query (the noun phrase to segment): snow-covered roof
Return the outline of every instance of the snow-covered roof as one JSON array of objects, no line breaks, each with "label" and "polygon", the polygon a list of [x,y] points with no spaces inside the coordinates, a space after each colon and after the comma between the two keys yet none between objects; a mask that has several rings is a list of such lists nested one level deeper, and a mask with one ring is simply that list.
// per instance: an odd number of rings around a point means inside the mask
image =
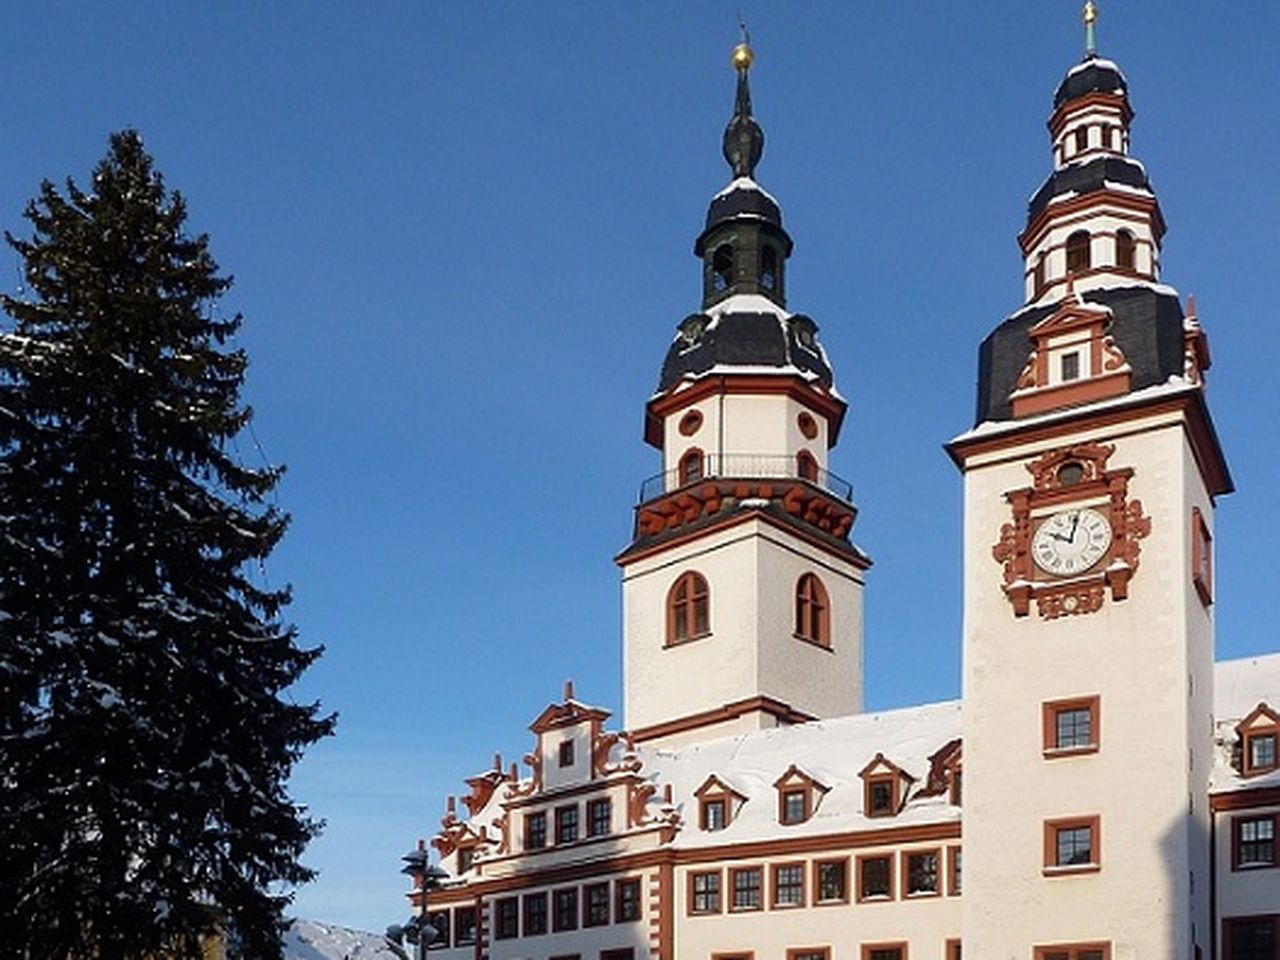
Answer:
[{"label": "snow-covered roof", "polygon": [[738,177],[733,180],[713,197],[713,201],[727,196],[736,190],[751,190],[759,193],[776,205],[778,201],[767,191],[762,188],[757,181],[749,177]]},{"label": "snow-covered roof", "polygon": [[[868,820],[863,811],[864,784],[858,773],[879,753],[916,780],[903,810],[893,818],[893,826],[960,819],[960,809],[949,804],[947,796],[913,797],[928,781],[931,756],[961,734],[961,702],[947,701],[901,709],[814,721],[793,726],[772,728],[672,749],[637,747],[645,771],[672,785],[675,799],[687,805],[681,811],[686,824],[697,824],[697,809],[689,809],[694,793],[712,774],[748,799],[725,829],[710,835],[688,828],[676,836],[676,845],[718,844],[871,829],[885,824],[883,819]],[[780,825],[774,784],[792,765],[827,788],[810,819],[800,824]]]},{"label": "snow-covered roof", "polygon": [[1280,711],[1280,653],[1262,656],[1215,663],[1215,754],[1210,786],[1212,792],[1280,788],[1280,770],[1246,778],[1240,775],[1237,752],[1239,738],[1236,731],[1238,724],[1262,702]]},{"label": "snow-covered roof", "polygon": [[294,921],[285,932],[283,960],[395,960],[404,956],[394,951],[383,936],[319,922],[299,919]]}]

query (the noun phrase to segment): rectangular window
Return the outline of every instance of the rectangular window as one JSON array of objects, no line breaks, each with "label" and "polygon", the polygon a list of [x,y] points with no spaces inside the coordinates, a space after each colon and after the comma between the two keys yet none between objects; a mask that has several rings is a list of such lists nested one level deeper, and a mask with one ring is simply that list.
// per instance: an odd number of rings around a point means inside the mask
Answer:
[{"label": "rectangular window", "polygon": [[805,948],[791,948],[787,950],[787,960],[830,960],[830,947],[807,947]]},{"label": "rectangular window", "polygon": [[1234,846],[1233,869],[1241,869],[1276,866],[1275,841],[1277,814],[1257,817],[1238,817],[1233,819],[1234,834]]},{"label": "rectangular window", "polygon": [[578,840],[578,809],[577,805],[557,807],[555,811],[556,844],[572,843]]},{"label": "rectangular window", "polygon": [[903,853],[906,896],[936,895],[940,892],[939,883],[939,855],[937,850]]},{"label": "rectangular window", "polygon": [[1045,757],[1050,759],[1066,755],[1096,752],[1100,744],[1100,699],[1097,695],[1047,702],[1042,706],[1043,750]]},{"label": "rectangular window", "polygon": [[803,906],[805,902],[804,887],[804,864],[785,864],[773,867],[773,898],[772,905],[776,908]]},{"label": "rectangular window", "polygon": [[819,861],[815,863],[815,880],[816,902],[820,904],[843,903],[848,901],[848,859],[827,861]]},{"label": "rectangular window", "polygon": [[496,901],[496,914],[495,935],[497,939],[511,939],[519,936],[519,899],[514,897],[500,899]]},{"label": "rectangular window", "polygon": [[1088,944],[1078,944],[1043,946],[1036,947],[1034,953],[1035,960],[1110,960],[1111,952],[1110,943],[1090,943]]},{"label": "rectangular window", "polygon": [[1276,960],[1280,955],[1280,915],[1235,918],[1224,920],[1224,960]]},{"label": "rectangular window", "polygon": [[525,849],[530,850],[542,849],[546,846],[547,838],[547,827],[546,814],[542,812],[527,814],[524,819],[525,829]]},{"label": "rectangular window", "polygon": [[563,768],[573,766],[575,757],[574,741],[570,740],[564,740],[559,745],[559,766]]},{"label": "rectangular window", "polygon": [[1080,354],[1077,352],[1070,352],[1062,355],[1060,359],[1060,378],[1062,382],[1074,381],[1080,377]]},{"label": "rectangular window", "polygon": [[526,894],[523,899],[523,924],[525,937],[541,935],[547,933],[547,893]]},{"label": "rectangular window", "polygon": [[1260,734],[1247,736],[1249,769],[1253,772],[1258,772],[1271,769],[1277,766],[1276,743],[1276,734]]},{"label": "rectangular window", "polygon": [[625,879],[616,882],[615,905],[615,922],[619,923],[636,921],[641,918],[641,881],[637,879]]},{"label": "rectangular window", "polygon": [[1203,604],[1208,607],[1213,601],[1212,546],[1212,539],[1205,519],[1198,507],[1192,507],[1192,567],[1193,583]]},{"label": "rectangular window", "polygon": [[945,954],[946,960],[962,960],[962,954],[961,941],[957,939],[947,939],[945,946]]},{"label": "rectangular window", "polygon": [[1099,817],[1089,817],[1047,821],[1045,825],[1045,873],[1089,871],[1098,869],[1100,862],[1100,840]]},{"label": "rectangular window", "polygon": [[722,799],[702,800],[701,809],[701,826],[704,831],[720,831],[727,825],[726,814],[726,801]]},{"label": "rectangular window", "polygon": [[608,882],[587,884],[584,888],[585,912],[583,924],[588,927],[607,925],[610,920],[610,886]]},{"label": "rectangular window", "polygon": [[428,912],[428,925],[434,929],[435,935],[427,944],[429,949],[449,948],[450,944],[451,924],[450,912],[446,910]]},{"label": "rectangular window", "polygon": [[962,891],[962,847],[955,846],[948,848],[949,860],[949,879],[948,894],[952,896],[960,895]]},{"label": "rectangular window", "polygon": [[587,830],[590,837],[604,836],[611,832],[611,800],[606,798],[589,801],[587,805],[588,817]]},{"label": "rectangular window", "polygon": [[863,944],[862,949],[862,960],[906,960],[907,954],[907,945],[903,943],[891,943],[887,944]]},{"label": "rectangular window", "polygon": [[568,888],[553,891],[553,903],[552,928],[554,932],[570,931],[577,929],[579,917],[578,910],[578,901],[579,893],[577,888]]},{"label": "rectangular window", "polygon": [[622,948],[602,950],[599,955],[600,960],[634,960],[634,948]]},{"label": "rectangular window", "polygon": [[804,822],[808,816],[806,790],[788,790],[783,793],[781,804],[781,823],[790,825]]},{"label": "rectangular window", "polygon": [[476,909],[472,907],[459,907],[454,912],[454,939],[455,947],[475,943],[477,922]]},{"label": "rectangular window", "polygon": [[732,879],[732,911],[747,911],[760,909],[762,905],[762,869],[757,867],[730,870],[730,875]]},{"label": "rectangular window", "polygon": [[460,847],[457,852],[456,869],[459,874],[469,871],[473,867],[475,850],[474,847]]},{"label": "rectangular window", "polygon": [[892,816],[896,812],[894,800],[894,782],[892,777],[884,777],[870,780],[867,785],[866,804],[867,804],[866,815],[872,817]]},{"label": "rectangular window", "polygon": [[690,892],[689,913],[694,914],[718,913],[721,909],[721,875],[719,871],[690,874]]},{"label": "rectangular window", "polygon": [[858,900],[893,899],[892,869],[892,857],[888,855],[859,857],[857,862],[858,868]]}]

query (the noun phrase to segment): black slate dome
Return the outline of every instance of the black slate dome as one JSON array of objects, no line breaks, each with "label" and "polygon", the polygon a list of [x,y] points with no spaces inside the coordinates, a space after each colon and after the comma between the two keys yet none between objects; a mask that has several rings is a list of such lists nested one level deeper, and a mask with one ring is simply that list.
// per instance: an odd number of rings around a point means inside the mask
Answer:
[{"label": "black slate dome", "polygon": [[704,229],[695,242],[694,254],[700,257],[704,254],[707,237],[722,225],[738,220],[755,221],[774,227],[785,245],[785,255],[789,256],[793,248],[793,242],[782,226],[782,212],[777,202],[753,181],[744,178],[734,181],[730,188],[715,196],[709,206]]},{"label": "black slate dome", "polygon": [[718,367],[778,368],[781,373],[789,366],[829,388],[833,386],[833,374],[817,338],[818,327],[811,318],[802,314],[791,316],[771,311],[730,310],[715,317],[705,314],[692,314],[679,325],[679,333],[667,352],[659,379],[658,391],[666,392],[687,376],[698,376]]},{"label": "black slate dome", "polygon": [[1098,92],[1127,94],[1127,83],[1122,72],[1114,62],[1095,57],[1091,57],[1082,64],[1073,68],[1066,75],[1055,93],[1053,102],[1055,109],[1067,102],[1094,92]]}]

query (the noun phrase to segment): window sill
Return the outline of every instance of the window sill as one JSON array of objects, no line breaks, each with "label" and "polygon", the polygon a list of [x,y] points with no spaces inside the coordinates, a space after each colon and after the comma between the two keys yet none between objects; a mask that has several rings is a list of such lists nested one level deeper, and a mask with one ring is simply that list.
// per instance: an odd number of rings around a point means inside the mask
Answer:
[{"label": "window sill", "polygon": [[736,906],[728,908],[730,913],[744,913],[761,912],[763,908],[758,905],[754,906]]},{"label": "window sill", "polygon": [[775,903],[771,905],[771,910],[780,911],[793,910],[803,908],[805,904],[802,902],[796,902],[794,903]]},{"label": "window sill", "polygon": [[713,635],[711,631],[708,631],[685,638],[673,640],[669,640],[664,643],[664,649],[679,647],[711,637]]},{"label": "window sill", "polygon": [[1273,869],[1280,865],[1280,863],[1274,862],[1262,862],[1240,863],[1232,867],[1233,872],[1247,872],[1260,870]]},{"label": "window sill", "polygon": [[894,898],[889,894],[875,894],[871,895],[858,897],[858,903],[869,903],[892,902]]},{"label": "window sill", "polygon": [[843,897],[845,898],[816,900],[813,905],[816,907],[826,907],[847,905],[849,902],[847,897]]},{"label": "window sill", "polygon": [[1095,754],[1099,752],[1100,748],[1099,744],[1090,744],[1085,746],[1073,747],[1052,747],[1044,749],[1043,753],[1044,759],[1058,759],[1062,758]]},{"label": "window sill", "polygon": [[940,891],[936,890],[929,891],[927,890],[910,891],[905,894],[905,898],[911,900],[935,898],[941,896]]},{"label": "window sill", "polygon": [[1047,866],[1043,868],[1043,875],[1047,877],[1070,876],[1096,873],[1100,871],[1101,867],[1099,863],[1092,863],[1088,864]]},{"label": "window sill", "polygon": [[833,653],[830,643],[826,643],[798,633],[793,633],[793,639],[815,648],[829,653]]}]

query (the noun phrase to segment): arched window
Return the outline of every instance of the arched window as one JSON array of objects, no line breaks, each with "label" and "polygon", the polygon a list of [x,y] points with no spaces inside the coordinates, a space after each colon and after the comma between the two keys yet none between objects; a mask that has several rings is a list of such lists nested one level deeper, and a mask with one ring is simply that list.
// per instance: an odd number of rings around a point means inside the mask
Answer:
[{"label": "arched window", "polygon": [[1105,124],[1102,129],[1103,131],[1103,145],[1109,149],[1115,149],[1115,128],[1110,124]]},{"label": "arched window", "polygon": [[818,577],[810,572],[802,576],[797,583],[795,598],[795,634],[800,638],[826,647],[830,645],[829,620],[829,605],[827,593]]},{"label": "arched window", "polygon": [[1067,269],[1068,273],[1078,273],[1089,269],[1091,265],[1090,234],[1086,231],[1082,230],[1071,234],[1066,243],[1066,249]]},{"label": "arched window", "polygon": [[760,278],[761,286],[767,290],[775,290],[777,283],[777,255],[775,249],[771,246],[764,246],[761,255],[761,265]]},{"label": "arched window", "polygon": [[1043,251],[1038,256],[1035,264],[1033,281],[1034,291],[1037,295],[1043,291],[1046,280],[1046,257]]},{"label": "arched window", "polygon": [[716,291],[724,291],[733,283],[733,249],[731,244],[725,243],[717,247],[712,255],[713,286]]},{"label": "arched window", "polygon": [[1122,229],[1116,234],[1115,245],[1115,261],[1118,268],[1131,270],[1135,269],[1136,242],[1133,234],[1127,230]]},{"label": "arched window", "polygon": [[1076,127],[1075,136],[1075,145],[1077,154],[1087,149],[1088,145],[1088,128],[1085,126]]},{"label": "arched window", "polygon": [[683,486],[701,480],[704,475],[704,453],[696,447],[688,450],[680,459],[678,473],[679,486]]},{"label": "arched window", "polygon": [[696,572],[690,571],[679,575],[668,594],[667,611],[667,645],[673,645],[710,634],[709,606],[709,590],[705,578]]},{"label": "arched window", "polygon": [[797,455],[797,476],[803,479],[813,482],[817,482],[819,468],[816,460],[812,454],[805,450],[801,450]]}]

